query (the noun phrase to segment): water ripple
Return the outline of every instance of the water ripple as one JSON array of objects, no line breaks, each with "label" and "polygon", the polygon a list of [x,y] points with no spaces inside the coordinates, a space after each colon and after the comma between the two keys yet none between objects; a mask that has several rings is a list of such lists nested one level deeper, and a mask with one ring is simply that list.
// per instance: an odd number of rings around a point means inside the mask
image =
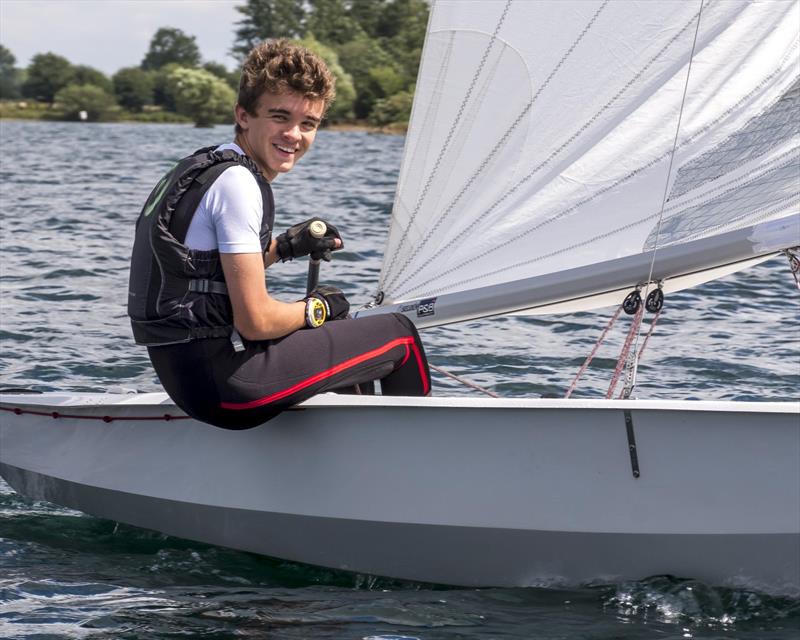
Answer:
[{"label": "water ripple", "polygon": [[[476,640],[487,638],[734,638],[742,640],[795,638],[800,622],[800,599],[770,597],[754,588],[713,589],[699,583],[663,577],[635,583],[520,589],[448,589],[319,569],[180,540],[23,499],[0,480],[0,635],[9,638],[262,638]],[[15,145],[14,161],[0,170],[0,367],[2,386],[48,390],[161,389],[143,349],[133,345],[125,309],[129,259],[135,221],[142,203],[158,178],[186,152],[230,138],[228,127],[200,131],[189,126],[14,122],[2,121],[2,142]],[[640,367],[638,397],[761,400],[796,400],[800,383],[800,301],[784,259],[776,259],[746,271],[670,297]],[[378,279],[403,142],[399,137],[321,131],[313,151],[296,170],[274,182],[278,230],[317,214],[334,221],[345,237],[346,249],[322,267],[322,281],[342,287],[355,306],[370,300]],[[507,397],[562,396],[611,314],[610,310],[557,316],[495,318],[429,330],[422,334],[432,362]],[[604,396],[630,321],[625,317],[615,326],[575,392],[576,397]],[[298,261],[270,269],[269,289],[281,299],[295,300],[305,285],[306,263]],[[436,374],[434,393],[468,395],[475,392]]]}]

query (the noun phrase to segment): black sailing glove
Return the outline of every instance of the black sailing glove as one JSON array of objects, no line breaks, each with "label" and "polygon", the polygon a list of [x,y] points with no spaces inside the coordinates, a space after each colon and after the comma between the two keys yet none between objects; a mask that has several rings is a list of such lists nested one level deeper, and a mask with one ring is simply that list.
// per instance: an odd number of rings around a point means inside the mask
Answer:
[{"label": "black sailing glove", "polygon": [[335,246],[335,240],[339,240],[341,244],[339,248],[344,247],[341,237],[336,227],[326,222],[327,229],[324,237],[318,238],[311,235],[310,228],[312,223],[322,219],[314,217],[304,222],[293,226],[283,233],[276,237],[278,258],[284,262],[307,255],[311,255],[312,259],[330,261],[331,253]]},{"label": "black sailing glove", "polygon": [[310,328],[316,328],[328,321],[346,318],[349,312],[350,305],[341,290],[335,287],[327,285],[319,285],[306,299],[306,325]]}]

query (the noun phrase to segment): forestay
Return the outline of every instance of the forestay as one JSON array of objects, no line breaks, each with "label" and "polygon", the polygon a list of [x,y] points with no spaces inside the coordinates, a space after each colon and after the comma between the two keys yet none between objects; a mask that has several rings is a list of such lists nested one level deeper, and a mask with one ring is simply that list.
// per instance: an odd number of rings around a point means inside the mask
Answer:
[{"label": "forestay", "polygon": [[432,9],[380,282],[379,301],[418,317],[418,324],[435,324],[519,310],[547,311],[570,300],[578,309],[619,302],[630,287],[662,279],[667,292],[721,275],[800,243],[800,65],[800,2],[790,1],[677,0],[673,2],[555,1],[469,2],[438,0]]}]

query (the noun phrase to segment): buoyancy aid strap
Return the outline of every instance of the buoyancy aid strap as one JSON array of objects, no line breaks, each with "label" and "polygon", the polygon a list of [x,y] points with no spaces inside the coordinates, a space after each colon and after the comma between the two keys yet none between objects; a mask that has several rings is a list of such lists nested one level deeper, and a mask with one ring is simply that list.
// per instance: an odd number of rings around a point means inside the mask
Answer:
[{"label": "buoyancy aid strap", "polygon": [[[169,231],[178,242],[184,243],[195,211],[205,194],[217,178],[227,169],[239,163],[231,160],[221,160],[216,164],[201,170],[187,186],[184,194],[181,198],[179,205],[182,215],[172,215],[169,223]],[[199,186],[194,189],[190,186],[196,182]]]},{"label": "buoyancy aid strap", "polygon": [[195,327],[191,329],[190,334],[191,338],[229,338],[233,327],[229,325],[228,326],[206,327]]},{"label": "buoyancy aid strap", "polygon": [[193,292],[219,294],[224,295],[228,295],[228,289],[226,283],[207,279],[190,279],[188,289]]}]

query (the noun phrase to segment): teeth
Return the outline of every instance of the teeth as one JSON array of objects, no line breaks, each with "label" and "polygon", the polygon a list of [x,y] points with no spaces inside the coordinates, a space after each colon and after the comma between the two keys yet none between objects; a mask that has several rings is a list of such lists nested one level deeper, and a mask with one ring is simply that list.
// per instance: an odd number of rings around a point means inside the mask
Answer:
[{"label": "teeth", "polygon": [[295,150],[292,148],[284,147],[279,145],[275,145],[278,149],[286,153],[294,153]]}]

